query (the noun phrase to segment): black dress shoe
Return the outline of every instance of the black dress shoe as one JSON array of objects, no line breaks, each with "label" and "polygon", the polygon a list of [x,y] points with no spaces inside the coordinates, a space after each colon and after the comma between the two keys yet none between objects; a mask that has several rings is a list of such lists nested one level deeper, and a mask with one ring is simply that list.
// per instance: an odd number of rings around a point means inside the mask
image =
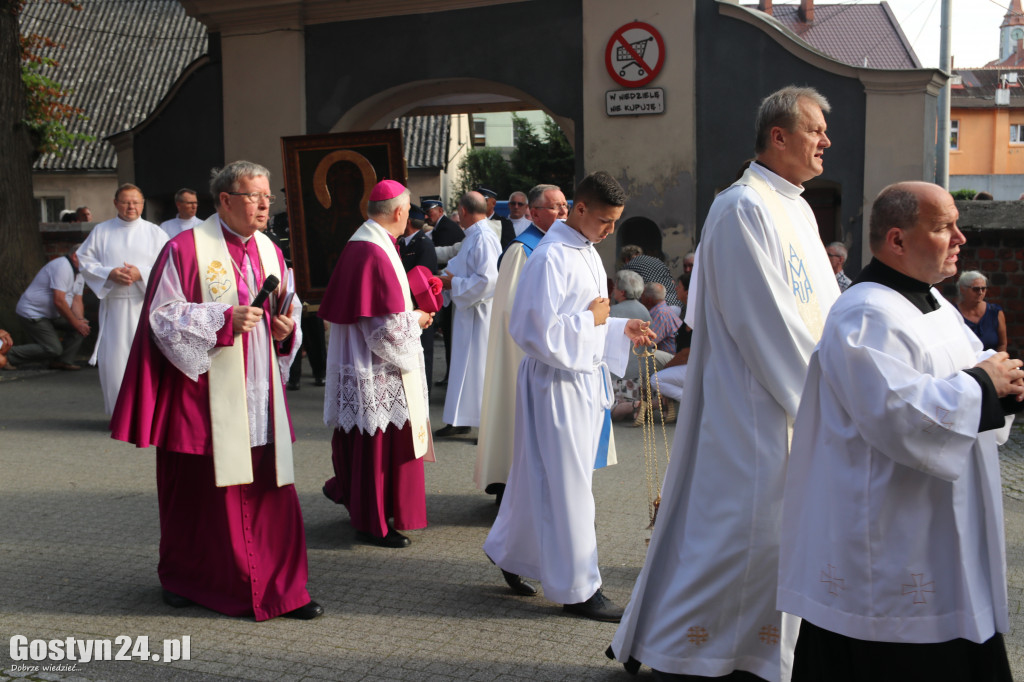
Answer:
[{"label": "black dress shoe", "polygon": [[289,383],[286,384],[287,390],[291,391],[295,391],[300,390],[300,385],[296,383],[297,384],[293,384],[289,382]]},{"label": "black dress shoe", "polygon": [[356,538],[363,542],[386,548],[402,548],[407,547],[411,544],[411,540],[393,528],[389,528],[388,534],[383,537],[378,537],[364,531],[356,531]]},{"label": "black dress shoe", "polygon": [[325,379],[323,378],[318,378],[314,379],[314,385],[318,387],[322,387],[325,386]]},{"label": "black dress shoe", "polygon": [[598,589],[593,596],[584,602],[563,605],[563,611],[579,616],[603,622],[620,622],[624,611],[603,595],[602,591]]},{"label": "black dress shoe", "polygon": [[491,483],[486,486],[484,492],[496,496],[495,504],[500,507],[501,502],[506,488],[506,483],[494,482],[496,483]]},{"label": "black dress shoe", "polygon": [[[630,656],[627,661],[623,663],[625,671],[631,675],[636,675],[639,670],[641,663],[634,658]],[[611,660],[615,660],[615,655],[612,647],[610,645],[606,650],[606,656]]]},{"label": "black dress shoe", "polygon": [[536,596],[538,592],[537,588],[533,585],[525,580],[519,575],[501,569],[503,577],[508,586],[517,594],[523,596]]},{"label": "black dress shoe", "polygon": [[324,614],[324,608],[316,602],[311,600],[306,605],[285,613],[281,615],[286,618],[305,620],[311,620]]},{"label": "black dress shoe", "polygon": [[470,432],[471,427],[465,426],[458,427],[451,425],[447,425],[442,428],[437,430],[433,434],[435,438],[445,438],[458,435],[464,435]]},{"label": "black dress shoe", "polygon": [[193,601],[187,598],[164,589],[162,592],[162,599],[164,603],[174,608],[184,608],[194,605]]}]

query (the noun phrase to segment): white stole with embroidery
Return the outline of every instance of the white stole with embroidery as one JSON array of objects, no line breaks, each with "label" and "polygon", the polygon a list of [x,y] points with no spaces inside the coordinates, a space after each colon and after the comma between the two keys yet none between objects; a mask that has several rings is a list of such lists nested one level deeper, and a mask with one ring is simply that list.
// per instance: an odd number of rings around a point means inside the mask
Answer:
[{"label": "white stole with embroidery", "polygon": [[781,241],[788,266],[789,280],[799,313],[813,339],[817,342],[821,337],[824,322],[820,307],[806,267],[803,247],[795,228],[777,194],[777,190],[755,170],[748,168],[736,184],[748,186],[756,192],[766,204]]},{"label": "white stole with embroidery", "polygon": [[[212,358],[208,375],[215,478],[217,487],[253,483],[253,477],[246,394],[245,364],[241,333],[236,333],[233,345],[224,347]],[[235,306],[239,305],[237,286],[228,268],[231,260],[217,213],[193,229],[203,302],[219,302]],[[278,487],[294,483],[291,435],[273,337],[270,333],[271,387],[273,403],[273,429]],[[264,275],[282,278],[274,244],[264,235],[257,231],[254,235]]]},{"label": "white stole with embroidery", "polygon": [[[423,398],[425,389],[424,385],[425,375],[417,368],[412,370],[400,372],[406,397],[414,448],[415,457],[420,458],[427,454],[430,438],[427,410]],[[402,288],[407,313],[414,310],[406,272],[399,258],[399,254],[385,229],[371,220],[367,220],[353,235],[349,240],[368,242],[378,246],[388,257],[394,269],[396,277]]]}]

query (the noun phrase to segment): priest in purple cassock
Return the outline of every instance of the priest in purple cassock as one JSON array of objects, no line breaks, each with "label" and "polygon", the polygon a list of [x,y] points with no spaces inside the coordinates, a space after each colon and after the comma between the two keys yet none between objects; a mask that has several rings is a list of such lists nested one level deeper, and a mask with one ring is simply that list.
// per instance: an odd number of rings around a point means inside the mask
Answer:
[{"label": "priest in purple cassock", "polygon": [[367,208],[368,220],[352,235],[335,267],[318,315],[331,324],[323,421],[335,429],[332,444],[334,475],[322,488],[328,498],[347,507],[358,540],[385,548],[408,547],[411,539],[399,532],[427,526],[423,459],[434,460],[429,423],[421,331],[432,323],[434,314],[415,307],[396,241],[405,230],[410,206],[409,190],[394,180],[383,180],[373,188]]},{"label": "priest in purple cassock", "polygon": [[258,622],[279,616],[309,620],[324,612],[306,591],[307,559],[302,515],[293,483],[292,434],[282,381],[302,338],[297,323],[298,300],[288,304],[284,287],[279,287],[259,308],[249,305],[271,275],[286,282],[283,255],[260,231],[273,201],[266,167],[238,160],[215,173],[210,189],[217,202],[217,213],[202,224],[169,240],[153,267],[130,357],[111,423],[112,437],[143,447],[157,445],[157,486],[161,532],[158,571],[166,603],[177,608],[198,604],[230,616],[253,615]]}]

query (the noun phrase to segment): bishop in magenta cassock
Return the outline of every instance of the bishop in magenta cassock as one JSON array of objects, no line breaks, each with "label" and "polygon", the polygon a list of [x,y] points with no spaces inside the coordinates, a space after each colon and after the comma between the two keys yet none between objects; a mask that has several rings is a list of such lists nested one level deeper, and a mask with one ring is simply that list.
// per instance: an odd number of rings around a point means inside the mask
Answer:
[{"label": "bishop in magenta cassock", "polygon": [[423,351],[420,341],[421,330],[431,324],[434,314],[415,308],[396,242],[405,230],[410,204],[409,191],[397,181],[383,180],[372,190],[367,210],[369,218],[351,237],[337,262],[318,314],[331,324],[324,409],[324,422],[335,429],[332,444],[334,475],[322,489],[328,498],[347,507],[358,540],[388,548],[408,547],[410,539],[398,531],[418,529],[427,526],[423,459],[434,460],[428,417]]},{"label": "bishop in magenta cassock", "polygon": [[195,603],[230,616],[252,615],[260,622],[280,615],[310,620],[324,611],[306,592],[307,562],[303,520],[293,482],[290,421],[283,391],[283,377],[301,340],[296,318],[297,300],[284,315],[277,312],[279,290],[259,308],[248,305],[271,274],[285,282],[283,254],[258,229],[267,219],[271,201],[268,170],[256,164],[238,160],[218,172],[211,182],[211,192],[218,202],[217,213],[202,224],[173,238],[161,252],[152,271],[122,387],[111,423],[112,437],[143,447],[157,445],[157,487],[161,529],[159,573],[165,603],[179,608]]}]

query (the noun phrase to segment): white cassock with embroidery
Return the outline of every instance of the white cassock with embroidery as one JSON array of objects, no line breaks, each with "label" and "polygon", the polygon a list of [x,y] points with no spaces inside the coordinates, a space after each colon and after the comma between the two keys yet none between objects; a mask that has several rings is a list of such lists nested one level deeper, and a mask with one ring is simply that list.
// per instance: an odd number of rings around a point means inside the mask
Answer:
[{"label": "white cassock with embroidery", "polygon": [[806,389],[795,429],[784,500],[778,606],[826,630],[859,639],[890,642],[930,643],[962,638],[980,643],[1009,628],[998,440],[1005,440],[1011,418],[1003,429],[978,433],[983,393],[977,381],[963,371],[990,354],[967,328],[957,309],[932,290],[941,307],[925,315],[900,294],[880,284],[862,283],[850,288],[831,311],[819,348],[811,359]]},{"label": "white cassock with embroidery", "polygon": [[694,319],[688,374],[658,516],[645,563],[611,647],[624,663],[631,657],[661,672],[719,677],[740,669],[774,682],[786,677],[797,630],[785,628],[775,607],[780,519],[790,425],[797,414],[808,363],[823,321],[839,292],[811,211],[799,188],[755,163],[744,180],[718,194],[703,228],[696,282],[688,300]]}]

